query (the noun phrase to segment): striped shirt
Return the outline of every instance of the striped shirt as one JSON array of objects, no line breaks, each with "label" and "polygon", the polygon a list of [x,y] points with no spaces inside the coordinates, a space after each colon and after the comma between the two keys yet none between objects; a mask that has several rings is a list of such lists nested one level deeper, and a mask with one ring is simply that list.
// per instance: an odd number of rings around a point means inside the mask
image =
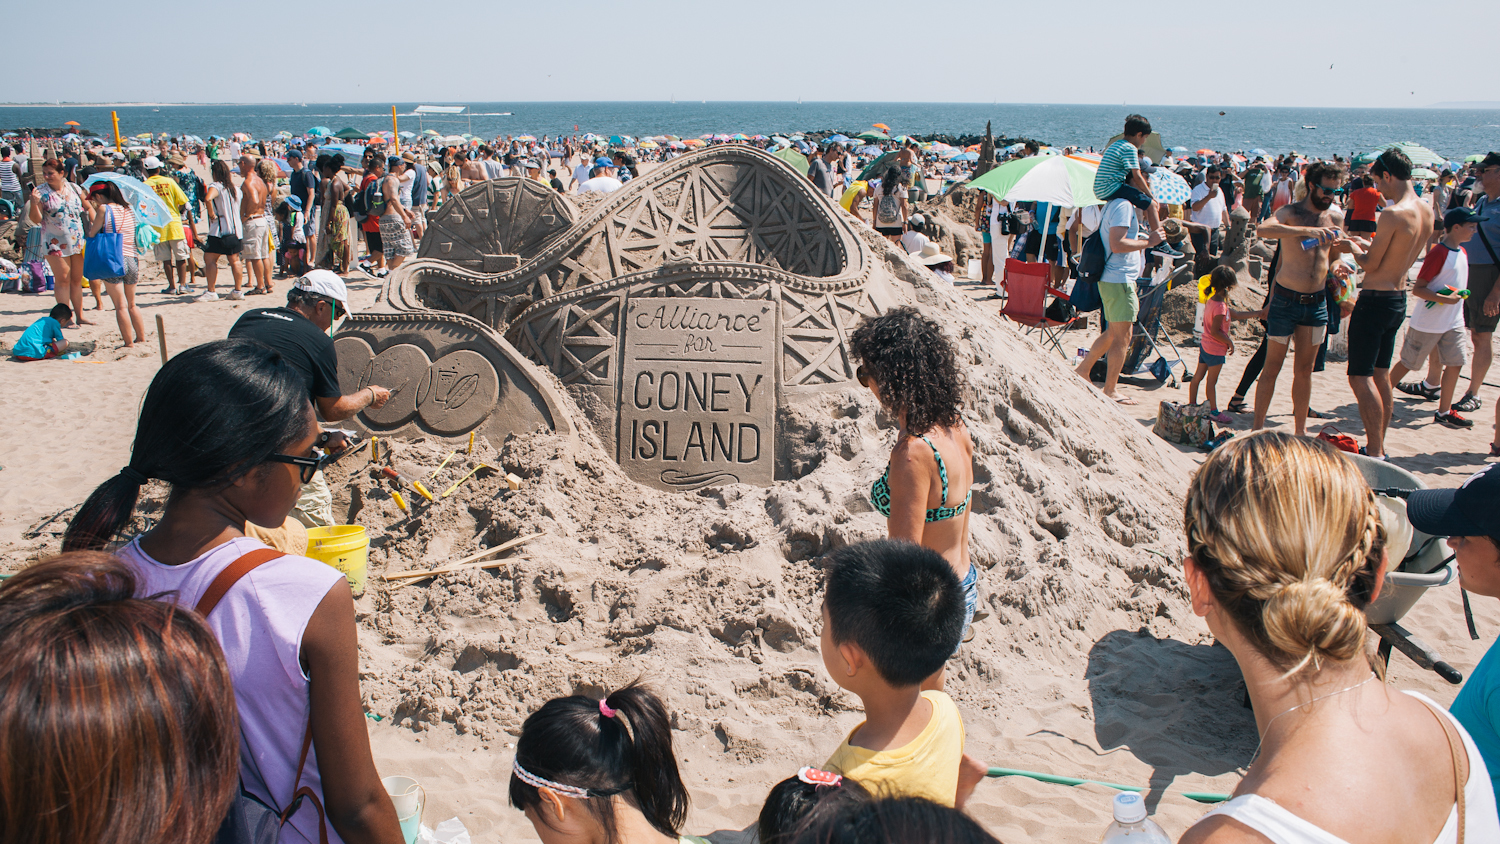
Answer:
[{"label": "striped shirt", "polygon": [[101,207],[108,210],[104,212],[113,215],[113,225],[107,220],[101,228],[101,232],[117,232],[122,235],[123,256],[127,258],[137,258],[138,254],[136,246],[136,219],[133,209],[128,206],[117,205],[112,203],[105,203]]},{"label": "striped shirt", "polygon": [[19,194],[22,190],[22,186],[17,174],[17,165],[15,161],[0,161],[0,190]]},{"label": "striped shirt", "polygon": [[1138,149],[1122,138],[1110,145],[1102,157],[1094,182],[1094,193],[1100,200],[1107,200],[1128,180],[1130,171],[1139,169]]}]

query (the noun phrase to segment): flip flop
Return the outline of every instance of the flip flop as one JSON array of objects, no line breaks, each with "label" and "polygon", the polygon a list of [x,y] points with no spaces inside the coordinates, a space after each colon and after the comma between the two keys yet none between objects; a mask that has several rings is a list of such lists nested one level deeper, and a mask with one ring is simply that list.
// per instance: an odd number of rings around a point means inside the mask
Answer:
[{"label": "flip flop", "polygon": [[1125,405],[1130,406],[1139,405],[1140,403],[1137,399],[1127,396],[1113,397],[1114,402],[1120,405]]},{"label": "flip flop", "polygon": [[1243,413],[1247,412],[1248,408],[1245,400],[1237,398],[1233,398],[1224,409],[1231,413]]}]

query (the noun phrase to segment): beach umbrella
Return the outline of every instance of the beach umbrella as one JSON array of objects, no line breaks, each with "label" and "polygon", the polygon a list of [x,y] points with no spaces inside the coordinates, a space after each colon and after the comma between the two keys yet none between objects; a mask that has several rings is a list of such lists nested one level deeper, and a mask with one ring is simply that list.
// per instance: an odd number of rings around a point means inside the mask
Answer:
[{"label": "beach umbrella", "polygon": [[537,140],[535,136],[527,135],[521,135],[516,137],[516,140],[524,142],[534,142]]},{"label": "beach umbrella", "polygon": [[1442,156],[1423,146],[1408,141],[1390,144],[1383,147],[1378,151],[1383,151],[1387,149],[1397,149],[1404,153],[1416,167],[1431,167],[1444,165],[1447,161]]},{"label": "beach umbrella", "polygon": [[1366,165],[1371,164],[1379,157],[1380,151],[1369,152],[1361,153],[1353,158],[1353,162],[1358,165]]},{"label": "beach umbrella", "polygon": [[879,147],[873,146],[863,146],[858,148],[854,151],[856,155],[879,155],[883,152]]},{"label": "beach umbrella", "polygon": [[956,161],[971,162],[979,160],[979,153],[975,152],[963,152],[952,156],[952,159]]},{"label": "beach umbrella", "polygon": [[1432,170],[1427,168],[1414,168],[1411,175],[1413,179],[1428,180],[1436,179],[1439,175]]},{"label": "beach umbrella", "polygon": [[1191,152],[1187,147],[1181,146],[1177,146],[1170,149],[1171,152],[1176,155],[1185,155]]},{"label": "beach umbrella", "polygon": [[62,140],[67,141],[76,141],[81,138],[75,133],[70,132],[62,136]]},{"label": "beach umbrella", "polygon": [[811,153],[813,151],[813,147],[804,140],[797,140],[792,143],[794,147],[805,154]]},{"label": "beach umbrella", "polygon": [[1187,204],[1191,196],[1191,188],[1180,175],[1164,167],[1156,167],[1149,177],[1148,184],[1153,196],[1159,203],[1173,205],[1182,205]]},{"label": "beach umbrella", "polygon": [[402,131],[398,133],[400,137],[407,139],[417,137],[414,133],[407,131]]},{"label": "beach umbrella", "polygon": [[643,149],[654,149],[659,147],[658,143],[650,140],[640,141],[638,146]]},{"label": "beach umbrella", "polygon": [[427,129],[422,132],[423,135],[432,136],[439,136],[440,134],[437,130]]},{"label": "beach umbrella", "polygon": [[85,188],[100,182],[110,182],[116,185],[124,198],[130,205],[137,218],[153,226],[165,226],[171,221],[172,215],[165,203],[150,186],[132,177],[112,172],[92,174],[84,183]]},{"label": "beach umbrella", "polygon": [[891,131],[889,126],[883,123],[872,123],[872,127],[880,129],[887,133]]},{"label": "beach umbrella", "polygon": [[292,168],[286,160],[282,158],[271,158],[270,160],[284,173],[292,173]]},{"label": "beach umbrella", "polygon": [[308,135],[321,137],[331,135],[333,131],[327,127],[321,126],[316,126],[307,130],[306,134]]},{"label": "beach umbrella", "polygon": [[899,164],[899,152],[886,152],[867,165],[861,170],[857,180],[868,182],[881,178],[889,167]]},{"label": "beach umbrella", "polygon": [[750,139],[760,141],[767,140],[767,136],[760,134],[756,134]]},{"label": "beach umbrella", "polygon": [[[1468,156],[1463,159],[1464,163],[1476,163],[1483,160],[1486,157],[1482,154],[1474,154]],[[9,135],[13,135],[15,133],[6,133]]]},{"label": "beach umbrella", "polygon": [[770,154],[785,162],[794,170],[799,174],[807,174],[809,165],[808,159],[803,155],[795,150],[788,148],[782,148]]},{"label": "beach umbrella", "polygon": [[1002,164],[969,183],[968,187],[984,190],[1002,200],[1043,202],[1062,207],[1080,207],[1103,204],[1093,193],[1093,181],[1098,168],[1071,156],[1035,156]]},{"label": "beach umbrella", "polygon": [[701,139],[688,139],[680,142],[686,146],[695,148],[698,147],[703,146],[707,143]]},{"label": "beach umbrella", "polygon": [[352,127],[346,127],[332,136],[344,140],[368,140],[370,136],[369,133],[363,132]]},{"label": "beach umbrella", "polygon": [[1216,154],[1214,150],[1206,148],[1202,148],[1196,151],[1196,155],[1211,155]]},{"label": "beach umbrella", "polygon": [[843,144],[848,144],[853,140],[849,137],[840,133],[832,135],[828,139],[828,141]]},{"label": "beach umbrella", "polygon": [[679,150],[687,149],[688,145],[684,142],[680,141],[669,141],[667,144],[668,149]]},{"label": "beach umbrella", "polygon": [[79,126],[80,124],[76,121],[68,121],[63,124],[69,126]]},{"label": "beach umbrella", "polygon": [[1246,155],[1253,156],[1268,156],[1270,155],[1265,149],[1255,148],[1248,151]]},{"label": "beach umbrella", "polygon": [[884,140],[891,140],[890,136],[882,132],[867,131],[863,133],[858,134],[856,138],[867,141]]},{"label": "beach umbrella", "polygon": [[[1150,132],[1140,148],[1140,151],[1150,158],[1154,162],[1160,162],[1167,156],[1167,152],[1159,132]],[[1110,139],[1109,143],[1112,144],[1117,141],[1123,139],[1123,134],[1117,134]]]},{"label": "beach umbrella", "polygon": [[730,140],[749,140],[749,137],[741,133],[737,133],[731,136],[730,135]]}]

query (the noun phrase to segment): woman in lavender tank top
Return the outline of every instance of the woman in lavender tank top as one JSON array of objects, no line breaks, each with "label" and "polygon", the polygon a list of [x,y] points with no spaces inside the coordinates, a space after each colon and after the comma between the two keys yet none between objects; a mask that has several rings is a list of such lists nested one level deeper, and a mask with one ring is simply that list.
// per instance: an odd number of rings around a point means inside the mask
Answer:
[{"label": "woman in lavender tank top", "polygon": [[[95,490],[68,527],[63,550],[104,549],[127,524],[142,485],[154,477],[173,486],[161,522],[115,552],[136,572],[141,596],[167,594],[180,605],[194,607],[217,575],[245,554],[267,547],[242,533],[247,522],[270,528],[282,525],[313,468],[319,429],[302,380],[278,352],[253,340],[221,340],[187,350],[168,361],[153,379],[142,405],[130,464]],[[206,620],[222,645],[233,677],[242,737],[240,775],[244,787],[265,803],[284,810],[300,788],[309,788],[326,809],[326,825],[306,800],[282,827],[281,841],[318,843],[326,827],[326,841],[402,844],[398,819],[373,762],[360,695],[353,599],[345,578],[334,569],[306,557],[283,556],[258,565],[232,586]],[[312,745],[299,771],[306,736]]]}]

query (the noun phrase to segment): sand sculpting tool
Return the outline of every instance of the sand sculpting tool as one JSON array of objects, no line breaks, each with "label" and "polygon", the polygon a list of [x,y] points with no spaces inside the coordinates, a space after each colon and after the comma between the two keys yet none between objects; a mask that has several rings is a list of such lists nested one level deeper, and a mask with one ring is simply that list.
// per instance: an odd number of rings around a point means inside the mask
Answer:
[{"label": "sand sculpting tool", "polygon": [[509,565],[509,560],[501,560],[471,565],[478,561],[526,543],[545,535],[539,532],[517,538],[469,556],[447,566],[426,570],[406,571],[382,575],[383,581],[406,581],[397,585],[406,585],[417,580],[452,573],[470,568],[479,569],[496,568]]},{"label": "sand sculpting tool", "polygon": [[436,469],[435,469],[426,477],[430,479],[434,478],[437,474],[443,470],[457,453],[456,449],[449,453]]},{"label": "sand sculpting tool", "polygon": [[392,467],[388,466],[381,468],[380,472],[383,476],[401,483],[408,485],[430,502],[435,500],[433,495],[421,482],[411,478],[405,473]]},{"label": "sand sculpting tool", "polygon": [[472,455],[475,438],[475,432],[471,431],[469,435],[468,445],[466,453]]},{"label": "sand sculpting tool", "polygon": [[480,463],[459,479],[442,493],[438,498],[446,498],[451,494],[462,484],[476,473],[482,469],[487,469],[495,472],[495,468],[485,463]]},{"label": "sand sculpting tool", "polygon": [[399,508],[404,513],[410,513],[409,508],[404,498],[401,494],[399,490],[392,490],[392,498]]},{"label": "sand sculpting tool", "polygon": [[[1029,771],[1017,769],[990,767],[986,776],[994,778],[1010,776],[1020,776],[1048,783],[1072,786],[1091,784],[1118,790],[1139,793],[1148,792],[1148,788]],[[1197,792],[1168,792],[1176,793],[1195,801],[1205,803],[1215,803],[1224,802],[1230,799],[1230,795],[1226,794]]]}]

